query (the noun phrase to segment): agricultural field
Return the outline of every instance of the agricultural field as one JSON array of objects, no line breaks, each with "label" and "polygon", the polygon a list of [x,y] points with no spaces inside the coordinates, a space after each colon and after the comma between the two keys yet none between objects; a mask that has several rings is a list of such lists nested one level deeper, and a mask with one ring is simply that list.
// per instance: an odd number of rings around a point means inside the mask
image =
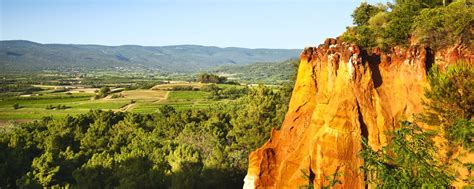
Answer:
[{"label": "agricultural field", "polygon": [[[42,117],[49,116],[56,118],[60,118],[68,115],[81,114],[96,109],[115,111],[126,111],[138,113],[155,113],[161,106],[168,105],[176,109],[205,108],[212,103],[228,101],[227,99],[215,100],[208,98],[209,92],[199,90],[204,84],[193,82],[177,82],[179,83],[163,84],[157,85],[149,89],[141,89],[125,90],[122,88],[111,88],[109,94],[101,98],[95,98],[99,88],[76,87],[72,86],[67,89],[62,88],[58,90],[59,86],[45,85],[34,85],[44,90],[25,95],[5,96],[0,97],[0,126],[6,125],[12,122],[24,122],[41,119]],[[224,88],[229,87],[225,84],[219,84],[219,87]]]}]

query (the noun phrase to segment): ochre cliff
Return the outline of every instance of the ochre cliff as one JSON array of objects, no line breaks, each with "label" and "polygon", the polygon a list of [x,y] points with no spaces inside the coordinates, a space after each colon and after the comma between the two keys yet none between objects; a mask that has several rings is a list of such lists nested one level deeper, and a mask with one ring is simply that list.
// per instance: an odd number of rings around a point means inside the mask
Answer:
[{"label": "ochre cliff", "polygon": [[435,61],[441,64],[445,64],[461,58],[467,59],[472,62],[472,56],[465,56],[462,48],[457,47],[439,55],[428,48],[417,46],[412,46],[406,49],[400,48],[393,48],[391,53],[383,54],[377,49],[373,49],[368,52],[350,44],[344,43],[335,39],[327,39],[323,45],[307,48],[301,53],[298,74],[287,114],[280,130],[273,130],[270,139],[263,146],[251,153],[249,160],[249,166],[244,188],[296,188],[307,185],[311,182],[316,188],[327,185],[329,180],[324,178],[338,172],[338,179],[343,183],[336,186],[340,188],[365,188],[364,177],[359,168],[363,162],[357,155],[361,147],[361,137],[367,137],[370,147],[377,149],[386,144],[388,139],[386,132],[396,128],[400,120],[411,120],[413,114],[423,111],[422,102],[424,88],[427,87],[426,76],[427,71]]}]

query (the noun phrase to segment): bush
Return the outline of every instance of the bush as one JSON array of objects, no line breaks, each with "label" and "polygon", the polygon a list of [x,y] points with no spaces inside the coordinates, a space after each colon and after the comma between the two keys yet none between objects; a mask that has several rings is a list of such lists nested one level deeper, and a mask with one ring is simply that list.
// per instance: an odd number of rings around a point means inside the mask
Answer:
[{"label": "bush", "polygon": [[118,94],[113,94],[111,97],[112,99],[121,98],[124,96],[120,93]]},{"label": "bush", "polygon": [[474,67],[469,62],[464,63],[461,62],[450,66],[445,71],[441,71],[438,67],[433,67],[429,74],[428,79],[430,87],[425,93],[426,100],[425,105],[426,111],[418,118],[422,121],[430,125],[439,127],[444,130],[445,136],[453,146],[460,145],[471,151],[474,151],[474,142],[472,139],[474,136],[472,118],[474,114],[474,95],[473,91],[474,85]]},{"label": "bush", "polygon": [[111,91],[110,88],[105,86],[106,87],[101,87],[99,90],[97,95],[95,95],[99,98],[103,98],[107,96]]},{"label": "bush", "polygon": [[363,26],[368,24],[369,19],[378,13],[381,12],[385,11],[386,7],[380,4],[376,5],[372,5],[367,3],[368,2],[362,2],[353,12],[353,14],[351,15],[353,19],[353,23],[359,26]]},{"label": "bush", "polygon": [[51,110],[55,109],[56,110],[60,110],[70,108],[65,105],[64,105],[59,104],[55,106],[51,105],[48,105],[44,108],[47,110]]},{"label": "bush", "polygon": [[228,80],[227,79],[226,77],[221,77],[217,75],[204,73],[203,74],[199,74],[197,78],[197,81],[203,83],[224,83]]},{"label": "bush", "polygon": [[430,9],[423,9],[417,17],[416,16],[412,27],[414,38],[421,43],[432,47],[436,49],[446,47],[461,42],[469,44],[471,39],[471,32],[474,21],[474,7],[467,5],[465,1],[457,1],[446,7],[442,7]]},{"label": "bush", "polygon": [[15,109],[16,111],[16,109],[20,109],[21,107],[18,103],[14,103],[12,106],[14,110]]},{"label": "bush", "polygon": [[51,105],[47,105],[45,108],[46,110],[50,110],[55,108]]},{"label": "bush", "polygon": [[363,172],[367,175],[368,182],[374,184],[379,188],[447,188],[455,178],[448,168],[448,165],[444,164],[436,159],[437,149],[434,144],[433,138],[436,133],[424,131],[415,124],[408,122],[403,122],[398,130],[391,133],[392,139],[389,144],[376,151],[372,150],[368,145],[366,141],[363,142],[363,149],[359,154],[364,160],[364,164],[362,168]]},{"label": "bush", "polygon": [[[451,4],[447,7],[436,8],[444,3],[436,0],[428,1],[420,0],[406,1],[398,0],[396,4],[380,5],[371,5],[364,2],[358,7],[354,11],[352,15],[353,21],[357,26],[348,28],[342,36],[344,41],[353,42],[362,47],[369,48],[377,46],[383,49],[389,49],[386,47],[397,45],[406,46],[410,45],[410,39],[415,33],[421,41],[428,42],[432,39],[432,35],[445,36],[441,33],[436,32],[445,27],[453,29],[445,32],[456,34],[461,33],[467,34],[462,37],[465,41],[469,40],[467,27],[472,20],[472,7],[460,1]],[[441,14],[438,10],[446,10],[450,13]],[[453,44],[449,39],[445,43]],[[449,22],[442,22],[439,20],[449,20]],[[462,18],[461,15],[467,15]]]},{"label": "bush", "polygon": [[201,90],[204,91],[208,92],[212,92],[220,90],[220,88],[215,84],[208,84],[210,85],[205,85],[201,87]]},{"label": "bush", "polygon": [[191,91],[195,89],[191,86],[174,86],[170,89],[173,91]]}]

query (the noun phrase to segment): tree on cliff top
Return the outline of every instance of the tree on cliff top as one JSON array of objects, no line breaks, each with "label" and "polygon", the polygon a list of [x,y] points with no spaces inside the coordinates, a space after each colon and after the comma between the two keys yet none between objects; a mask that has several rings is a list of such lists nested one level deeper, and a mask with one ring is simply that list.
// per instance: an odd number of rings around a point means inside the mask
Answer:
[{"label": "tree on cliff top", "polygon": [[353,23],[359,26],[367,25],[370,18],[377,14],[379,12],[385,11],[386,8],[382,5],[381,4],[375,5],[368,4],[367,2],[362,2],[353,12],[351,16],[353,17]]},{"label": "tree on cliff top", "polygon": [[412,27],[413,31],[413,37],[419,42],[431,46],[436,49],[446,47],[453,44],[462,43],[468,44],[472,38],[472,31],[474,24],[474,7],[466,1],[456,1],[445,7],[438,7],[430,9],[425,9],[421,10],[419,15],[415,19]]},{"label": "tree on cliff top", "polygon": [[346,32],[342,35],[342,39],[346,41],[355,43],[360,46],[366,48],[379,47],[386,50],[395,45],[408,46],[413,41],[417,41],[423,44],[429,45],[436,49],[459,43],[459,41],[469,44],[471,40],[472,32],[472,28],[474,21],[474,10],[471,3],[465,0],[458,0],[451,3],[440,0],[396,0],[394,4],[388,3],[384,5],[379,4],[375,5],[368,4],[364,2],[355,9],[352,15],[353,22],[357,26],[347,28]]}]

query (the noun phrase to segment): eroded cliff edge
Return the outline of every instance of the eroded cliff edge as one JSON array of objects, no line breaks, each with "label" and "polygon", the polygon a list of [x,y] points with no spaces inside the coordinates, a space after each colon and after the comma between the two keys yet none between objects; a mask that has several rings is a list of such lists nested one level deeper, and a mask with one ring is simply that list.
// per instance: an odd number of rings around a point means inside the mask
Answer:
[{"label": "eroded cliff edge", "polygon": [[287,114],[280,131],[273,130],[271,137],[263,146],[251,153],[249,160],[249,167],[245,182],[244,188],[296,188],[311,183],[317,186],[327,185],[329,181],[324,177],[339,173],[338,180],[343,182],[337,187],[344,188],[365,188],[364,177],[359,168],[363,162],[357,155],[361,147],[361,138],[365,137],[372,148],[377,149],[386,144],[388,139],[385,133],[396,128],[399,120],[410,120],[413,114],[422,111],[423,88],[427,87],[426,76],[427,72],[433,64],[447,64],[461,58],[473,62],[472,54],[466,53],[464,47],[458,46],[436,54],[430,48],[419,46],[412,46],[406,49],[396,47],[388,54],[381,53],[379,49],[363,50],[356,46],[333,39],[327,39],[323,45],[307,48],[301,53],[298,74]]}]

